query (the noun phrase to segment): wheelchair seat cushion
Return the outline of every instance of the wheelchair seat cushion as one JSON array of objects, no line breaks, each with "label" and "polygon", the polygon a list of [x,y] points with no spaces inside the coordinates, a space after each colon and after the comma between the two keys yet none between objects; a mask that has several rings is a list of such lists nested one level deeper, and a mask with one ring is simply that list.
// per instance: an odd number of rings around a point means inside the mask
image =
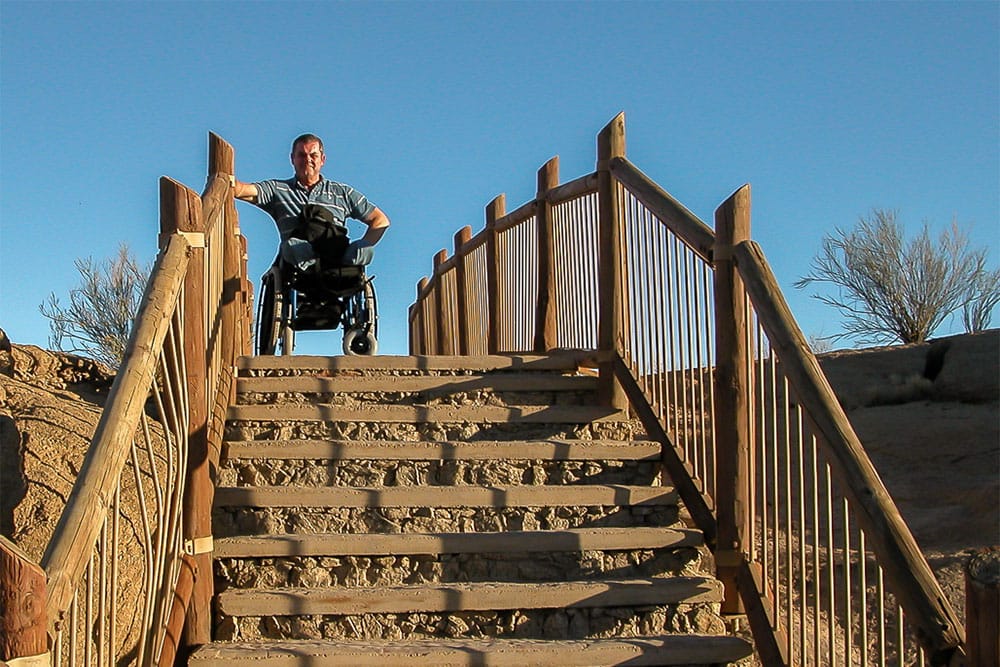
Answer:
[{"label": "wheelchair seat cushion", "polygon": [[290,284],[296,290],[312,298],[323,300],[333,297],[339,297],[351,295],[363,289],[366,281],[364,266],[337,266],[327,267],[315,265],[306,270],[294,270],[291,274]]}]

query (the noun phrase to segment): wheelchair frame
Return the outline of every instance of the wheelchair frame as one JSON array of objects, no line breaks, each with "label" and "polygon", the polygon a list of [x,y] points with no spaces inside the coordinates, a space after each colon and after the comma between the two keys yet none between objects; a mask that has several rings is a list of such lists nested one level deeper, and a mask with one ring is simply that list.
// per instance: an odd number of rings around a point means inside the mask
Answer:
[{"label": "wheelchair frame", "polygon": [[[345,355],[373,355],[377,353],[378,318],[374,276],[367,277],[364,266],[347,266],[325,269],[317,275],[312,269],[302,271],[278,259],[261,278],[257,315],[255,322],[255,350],[258,355],[291,355],[294,348],[296,331],[317,330],[332,330],[342,326],[344,332],[342,349]],[[317,309],[308,316],[299,312],[305,302]],[[318,296],[319,304],[313,305]]]}]

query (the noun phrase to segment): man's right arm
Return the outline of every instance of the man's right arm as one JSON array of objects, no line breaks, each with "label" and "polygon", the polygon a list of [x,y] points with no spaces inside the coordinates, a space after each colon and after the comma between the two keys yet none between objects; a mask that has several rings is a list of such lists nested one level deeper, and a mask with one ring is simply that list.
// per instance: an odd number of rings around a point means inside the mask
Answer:
[{"label": "man's right arm", "polygon": [[252,183],[246,183],[235,180],[234,183],[234,197],[241,200],[256,204],[258,201],[259,194],[257,186]]}]

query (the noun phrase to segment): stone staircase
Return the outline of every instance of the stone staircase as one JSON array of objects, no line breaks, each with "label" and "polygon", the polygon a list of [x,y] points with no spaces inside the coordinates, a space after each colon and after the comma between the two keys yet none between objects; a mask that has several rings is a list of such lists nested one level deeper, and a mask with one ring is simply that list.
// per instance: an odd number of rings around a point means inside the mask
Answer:
[{"label": "stone staircase", "polygon": [[188,664],[204,666],[249,663],[260,667],[338,665],[708,665],[736,662],[752,652],[745,640],[727,636],[718,608],[722,593],[698,531],[687,528],[677,495],[661,474],[659,444],[643,440],[642,428],[623,414],[596,405],[596,377],[579,371],[579,355],[436,357],[255,357],[242,360],[236,405],[230,409],[215,509],[216,640],[191,655]]}]

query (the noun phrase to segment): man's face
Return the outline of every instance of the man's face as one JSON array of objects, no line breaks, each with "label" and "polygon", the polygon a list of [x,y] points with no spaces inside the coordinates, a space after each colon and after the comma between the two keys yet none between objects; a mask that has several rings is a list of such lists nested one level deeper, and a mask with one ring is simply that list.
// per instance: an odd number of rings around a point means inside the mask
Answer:
[{"label": "man's face", "polygon": [[325,156],[318,142],[305,142],[296,145],[291,156],[296,178],[305,185],[312,185],[320,179],[320,171],[325,162]]}]

